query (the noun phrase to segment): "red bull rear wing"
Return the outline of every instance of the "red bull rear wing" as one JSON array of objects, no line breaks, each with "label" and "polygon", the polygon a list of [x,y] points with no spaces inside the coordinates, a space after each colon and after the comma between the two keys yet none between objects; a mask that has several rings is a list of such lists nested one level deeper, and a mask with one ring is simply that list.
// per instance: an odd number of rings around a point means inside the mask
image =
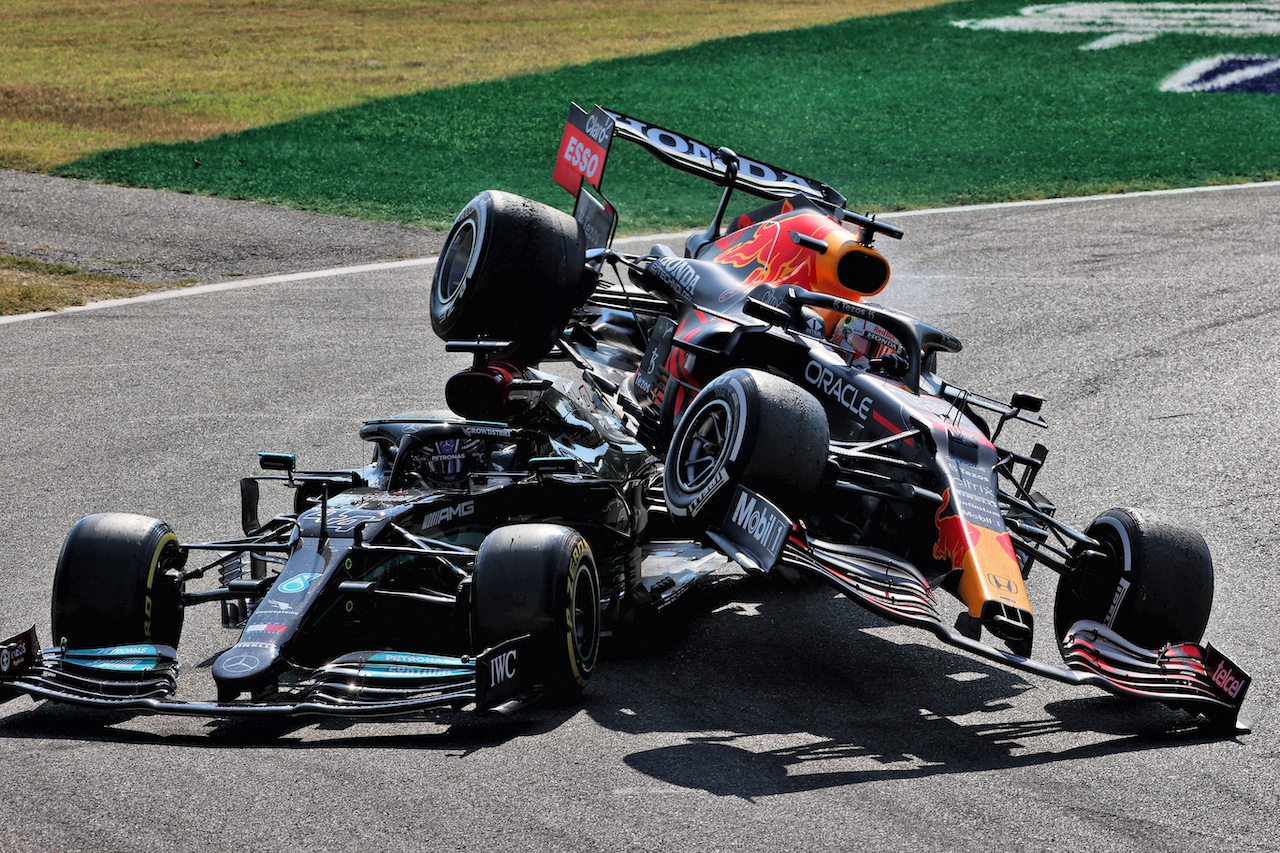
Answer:
[{"label": "red bull rear wing", "polygon": [[572,103],[553,173],[554,181],[579,199],[590,194],[583,191],[588,185],[599,194],[612,138],[619,137],[635,143],[666,165],[722,186],[729,186],[768,200],[778,200],[800,195],[826,206],[841,219],[852,222],[871,233],[879,233],[899,240],[903,235],[903,229],[845,209],[847,197],[822,181],[752,158],[739,155],[725,148],[714,147],[697,139],[597,105],[589,112]]},{"label": "red bull rear wing", "polygon": [[[687,173],[723,184],[729,177],[729,166],[717,149],[701,141],[618,112],[605,110],[615,121],[614,134],[634,142],[664,163]],[[784,198],[798,193],[818,201],[842,208],[847,203],[844,196],[823,182],[750,158],[737,155],[736,186],[752,194],[769,199]]]}]

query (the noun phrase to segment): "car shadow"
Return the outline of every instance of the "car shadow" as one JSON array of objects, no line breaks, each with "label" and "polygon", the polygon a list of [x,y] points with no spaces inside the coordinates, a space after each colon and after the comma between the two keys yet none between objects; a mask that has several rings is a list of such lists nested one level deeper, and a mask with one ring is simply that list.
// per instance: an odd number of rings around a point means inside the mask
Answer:
[{"label": "car shadow", "polygon": [[998,667],[948,648],[925,632],[890,624],[825,588],[786,589],[761,578],[713,584],[697,592],[701,613],[671,614],[646,657],[634,648],[607,663],[586,708],[600,726],[653,740],[655,735],[675,742],[631,753],[624,760],[634,769],[666,784],[750,800],[770,795],[963,772],[1019,768],[1095,756],[1124,754],[1224,739],[1198,725],[1192,716],[1159,704],[1122,700],[1093,688],[1061,685]]},{"label": "car shadow", "polygon": [[551,732],[582,712],[603,728],[625,735],[664,735],[675,743],[627,754],[626,763],[644,774],[673,785],[746,798],[880,780],[1024,766],[1221,739],[1196,727],[1192,717],[1157,704],[1128,702],[1086,687],[1078,697],[1058,699],[1062,689],[951,650],[924,632],[886,622],[825,587],[795,586],[734,572],[714,575],[657,617],[605,640],[597,673],[581,703],[568,706],[533,705],[508,716],[440,712],[376,720],[311,717],[192,718],[115,712],[48,703],[0,716],[0,737],[241,748],[364,748],[480,751]]},{"label": "car shadow", "polygon": [[536,707],[508,716],[477,716],[469,711],[428,713],[373,720],[304,716],[274,719],[246,717],[226,718],[196,718],[121,712],[45,702],[0,718],[0,738],[17,738],[185,746],[287,749],[336,748],[444,749],[467,752],[496,747],[519,738],[534,737],[553,730],[582,709]]}]

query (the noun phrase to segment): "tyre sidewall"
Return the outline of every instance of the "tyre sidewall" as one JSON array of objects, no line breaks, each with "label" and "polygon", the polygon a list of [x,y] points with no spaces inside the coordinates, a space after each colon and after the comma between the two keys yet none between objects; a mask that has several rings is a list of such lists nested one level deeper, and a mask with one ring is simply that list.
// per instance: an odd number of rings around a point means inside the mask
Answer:
[{"label": "tyre sidewall", "polygon": [[[585,240],[575,218],[551,206],[508,193],[490,190],[479,194],[460,212],[447,237],[431,285],[431,311],[433,330],[444,340],[509,340],[513,345],[506,356],[530,364],[545,356],[575,309],[589,293],[595,279],[585,267]],[[464,260],[453,255],[471,237],[471,252]]]},{"label": "tyre sidewall", "polygon": [[531,636],[536,668],[549,696],[557,700],[574,698],[586,686],[597,663],[600,635],[599,582],[591,550],[585,539],[572,528],[551,524],[517,524],[496,529],[481,543],[473,578],[473,646],[476,652],[525,633]]},{"label": "tyre sidewall", "polygon": [[181,575],[168,571],[181,563],[177,538],[166,524],[156,519],[121,513],[91,515],[77,523],[65,542],[55,570],[51,612],[53,630],[57,641],[66,640],[71,648],[89,648],[141,643],[177,647],[183,623]]},{"label": "tyre sidewall", "polygon": [[[555,605],[558,624],[553,631],[549,659],[552,671],[547,677],[553,693],[570,694],[581,691],[589,682],[598,658],[600,638],[599,580],[591,551],[585,539],[577,537],[564,570]],[[584,613],[582,609],[594,605],[594,613]]]},{"label": "tyre sidewall", "polygon": [[[829,425],[821,404],[805,390],[783,378],[754,369],[740,368],[724,373],[706,385],[682,415],[668,452],[664,475],[664,495],[673,521],[684,527],[721,522],[738,483],[761,494],[794,519],[807,514],[822,477],[829,453]],[[693,445],[693,437],[707,415],[717,410],[730,418],[727,439],[714,469],[695,479],[688,478],[680,464]]]},{"label": "tyre sidewall", "polygon": [[1066,576],[1060,578],[1054,608],[1054,623],[1059,642],[1072,624],[1081,619],[1096,620],[1142,648],[1158,649],[1170,643],[1201,641],[1212,609],[1213,587],[1212,559],[1203,537],[1194,529],[1169,522],[1141,510],[1113,509],[1101,514],[1086,530],[1089,535],[1101,543],[1113,562],[1115,582],[1098,594],[1082,597]]},{"label": "tyre sidewall", "polygon": [[[750,428],[758,418],[758,404],[754,396],[755,386],[748,371],[735,370],[718,377],[704,387],[686,409],[675,430],[666,460],[664,479],[664,496],[671,517],[692,523],[698,519],[721,519],[731,498],[733,479],[742,474],[754,445]],[[727,435],[714,467],[699,476],[686,477],[682,460],[687,457],[695,440],[694,433],[707,417],[719,412],[727,416]]]},{"label": "tyre sidewall", "polygon": [[[470,201],[459,213],[448,234],[432,278],[430,306],[433,329],[442,338],[448,338],[462,319],[460,309],[468,299],[468,290],[475,286],[475,274],[480,265],[487,246],[483,238],[487,232],[494,201],[489,193],[483,193]],[[452,251],[459,240],[465,237],[469,230],[472,236],[472,247],[457,283],[449,293],[444,292],[447,285],[445,279],[452,271]]]}]

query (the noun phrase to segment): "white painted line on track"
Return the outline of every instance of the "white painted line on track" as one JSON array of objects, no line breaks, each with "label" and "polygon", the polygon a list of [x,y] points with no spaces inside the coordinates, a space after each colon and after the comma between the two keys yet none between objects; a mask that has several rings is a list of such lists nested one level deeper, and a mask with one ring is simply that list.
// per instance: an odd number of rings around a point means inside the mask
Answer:
[{"label": "white painted line on track", "polygon": [[[18,315],[0,316],[0,325],[138,303],[158,301],[258,286],[288,283],[344,275],[416,266],[433,267],[439,258],[430,257],[334,268],[302,273],[286,274],[157,291],[135,297],[98,301],[57,311],[49,311]],[[1028,207],[1130,199],[1138,197],[1197,194],[1261,188],[1280,187],[1280,181],[1272,181],[1109,194],[1081,197],[1056,198],[880,213],[887,221],[901,218],[962,212],[977,212]],[[639,242],[648,243],[683,239],[694,231],[619,238],[615,242]]]},{"label": "white painted line on track", "polygon": [[1092,196],[1055,198],[958,206],[882,213],[877,215],[887,220],[905,217],[962,212],[976,212],[1024,207],[1113,201],[1152,196],[1183,195],[1263,188],[1280,187],[1280,181],[1233,184],[1105,194]]},{"label": "white painted line on track", "polygon": [[71,306],[59,311],[46,311],[20,315],[0,316],[0,325],[48,317],[140,303],[159,301],[266,285],[282,284],[315,279],[416,266],[434,267],[438,257],[429,257],[335,268],[315,271],[218,282],[209,284],[155,291],[138,296],[92,302],[81,306]]}]

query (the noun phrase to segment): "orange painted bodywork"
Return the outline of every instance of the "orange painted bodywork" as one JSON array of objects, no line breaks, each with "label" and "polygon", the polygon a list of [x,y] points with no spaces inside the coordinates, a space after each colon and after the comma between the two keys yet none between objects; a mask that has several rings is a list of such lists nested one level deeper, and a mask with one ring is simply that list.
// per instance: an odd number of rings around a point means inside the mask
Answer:
[{"label": "orange painted bodywork", "polygon": [[[748,271],[744,284],[791,285],[852,300],[874,295],[884,289],[889,279],[889,263],[875,250],[858,242],[858,236],[821,213],[784,204],[782,213],[759,222],[748,224],[715,242],[717,253],[710,260]],[[866,256],[867,263],[859,268],[884,271],[855,282],[840,281],[841,260],[854,253]],[[792,231],[826,242],[829,247],[824,254],[796,243],[791,237]],[[832,316],[826,317],[828,334],[840,315],[833,312],[821,312]]]},{"label": "orange painted bodywork", "polygon": [[973,617],[981,616],[985,602],[994,601],[1031,613],[1031,607],[1009,533],[996,531],[971,523],[958,514],[943,515],[951,509],[950,490],[944,493],[944,502],[934,518],[940,536],[933,550],[934,559],[948,560],[952,568],[963,570],[957,592]]}]

